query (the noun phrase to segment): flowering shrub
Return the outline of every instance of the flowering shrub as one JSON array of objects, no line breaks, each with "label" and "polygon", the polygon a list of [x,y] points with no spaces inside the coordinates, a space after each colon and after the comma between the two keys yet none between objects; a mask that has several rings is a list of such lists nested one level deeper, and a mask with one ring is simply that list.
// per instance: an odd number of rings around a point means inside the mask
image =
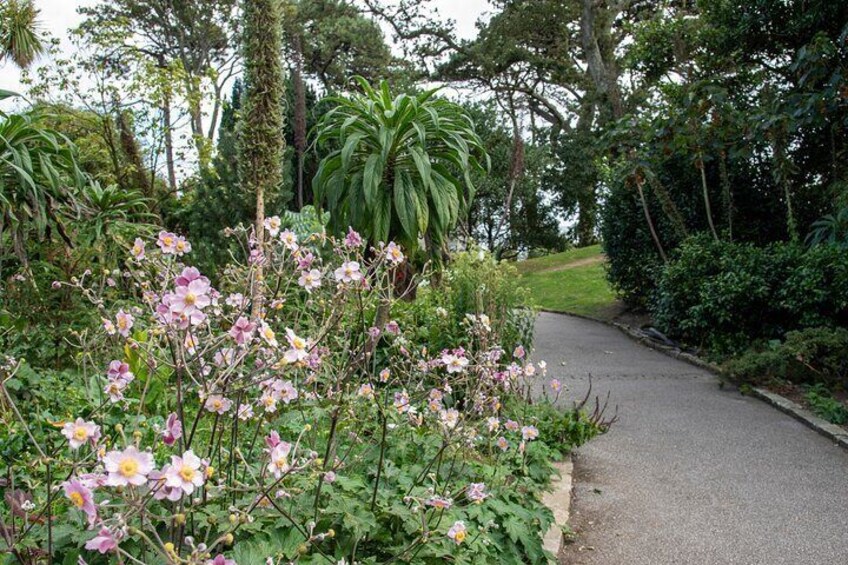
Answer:
[{"label": "flowering shrub", "polygon": [[[7,357],[1,368],[3,415],[9,435],[4,440],[3,485],[7,509],[0,523],[0,549],[21,563],[40,563],[48,553],[61,563],[166,563],[223,565],[290,562],[428,562],[448,557],[459,562],[542,562],[545,558],[539,534],[552,519],[537,497],[548,481],[555,450],[539,435],[534,407],[525,400],[531,381],[543,375],[544,367],[530,363],[523,348],[504,350],[486,315],[463,316],[466,336],[462,344],[435,351],[420,346],[391,314],[398,299],[394,274],[406,258],[395,243],[368,248],[354,231],[341,241],[315,236],[304,242],[271,217],[265,222],[269,240],[260,249],[248,230],[239,231],[248,259],[217,274],[218,287],[190,264],[191,243],[173,233],[161,232],[154,241],[135,240],[122,279],[136,299],[113,304],[90,274],[54,285],[79,291],[99,311],[102,349],[111,353],[77,392],[86,402],[56,422],[52,433],[40,434],[7,388],[24,368],[21,362]],[[390,315],[376,327],[381,311]]]}]

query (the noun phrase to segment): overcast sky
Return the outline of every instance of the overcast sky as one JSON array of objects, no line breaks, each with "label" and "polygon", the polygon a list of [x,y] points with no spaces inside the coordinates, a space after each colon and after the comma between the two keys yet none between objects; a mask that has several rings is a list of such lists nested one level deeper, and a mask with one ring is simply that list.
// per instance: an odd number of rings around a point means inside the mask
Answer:
[{"label": "overcast sky", "polygon": [[[36,5],[42,11],[40,17],[43,29],[53,36],[63,39],[67,37],[67,30],[80,22],[80,18],[76,11],[78,6],[95,4],[97,0],[35,0]],[[488,9],[488,0],[432,0],[434,5],[439,11],[442,17],[456,20],[458,33],[463,37],[473,37],[476,33],[475,23]],[[0,64],[0,89],[19,91],[24,90],[19,81],[19,72],[13,64]]]}]

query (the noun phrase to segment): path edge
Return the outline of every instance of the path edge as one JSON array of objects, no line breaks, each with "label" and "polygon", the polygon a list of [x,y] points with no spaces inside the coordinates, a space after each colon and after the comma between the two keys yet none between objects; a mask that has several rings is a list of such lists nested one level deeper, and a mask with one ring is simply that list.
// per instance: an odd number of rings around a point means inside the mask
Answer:
[{"label": "path edge", "polygon": [[[783,396],[759,387],[751,387],[749,391],[742,394],[749,394],[790,416],[821,435],[831,440],[844,449],[848,450],[848,431],[817,416],[813,413],[795,402]],[[628,325],[612,321],[602,320],[583,315],[539,309],[544,312],[576,317],[617,328],[629,338],[641,344],[673,358],[678,359],[705,370],[715,375],[725,382],[729,382],[726,374],[716,365],[691,354],[672,347],[657,343],[641,335]]]},{"label": "path edge", "polygon": [[573,484],[573,460],[570,453],[562,460],[552,464],[555,470],[553,474],[550,489],[542,495],[542,503],[551,510],[554,519],[547,531],[542,533],[544,549],[552,554],[554,558],[550,563],[555,563],[565,541],[564,531],[568,526]]}]

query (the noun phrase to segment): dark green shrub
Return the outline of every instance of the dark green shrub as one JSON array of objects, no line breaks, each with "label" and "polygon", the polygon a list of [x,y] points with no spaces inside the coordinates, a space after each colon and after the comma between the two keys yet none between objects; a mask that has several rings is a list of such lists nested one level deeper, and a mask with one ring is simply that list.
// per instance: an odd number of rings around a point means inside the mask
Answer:
[{"label": "dark green shrub", "polygon": [[832,387],[848,388],[848,329],[838,328],[817,327],[787,333],[785,342],[771,342],[764,348],[754,348],[740,356],[725,363],[724,369],[735,378],[749,383],[762,383],[774,378],[792,381],[799,384],[822,383]]},{"label": "dark green shrub", "polygon": [[713,240],[702,236],[689,239],[680,247],[673,260],[661,272],[650,306],[655,322],[666,333],[685,342],[706,347],[715,352],[726,353],[745,350],[753,340],[782,338],[787,332],[811,326],[835,326],[845,324],[848,319],[848,256],[835,247],[819,246],[808,250],[792,243],[775,243],[764,247]]}]

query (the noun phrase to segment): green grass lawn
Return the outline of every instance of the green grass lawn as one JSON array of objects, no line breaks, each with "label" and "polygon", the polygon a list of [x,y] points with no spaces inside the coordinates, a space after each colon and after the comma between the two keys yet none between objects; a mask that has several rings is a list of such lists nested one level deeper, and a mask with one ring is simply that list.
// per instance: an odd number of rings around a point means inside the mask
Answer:
[{"label": "green grass lawn", "polygon": [[599,245],[571,250],[561,253],[515,263],[525,284],[530,290],[536,306],[544,309],[561,312],[574,313],[601,319],[612,319],[621,309],[605,277],[604,258]]}]

